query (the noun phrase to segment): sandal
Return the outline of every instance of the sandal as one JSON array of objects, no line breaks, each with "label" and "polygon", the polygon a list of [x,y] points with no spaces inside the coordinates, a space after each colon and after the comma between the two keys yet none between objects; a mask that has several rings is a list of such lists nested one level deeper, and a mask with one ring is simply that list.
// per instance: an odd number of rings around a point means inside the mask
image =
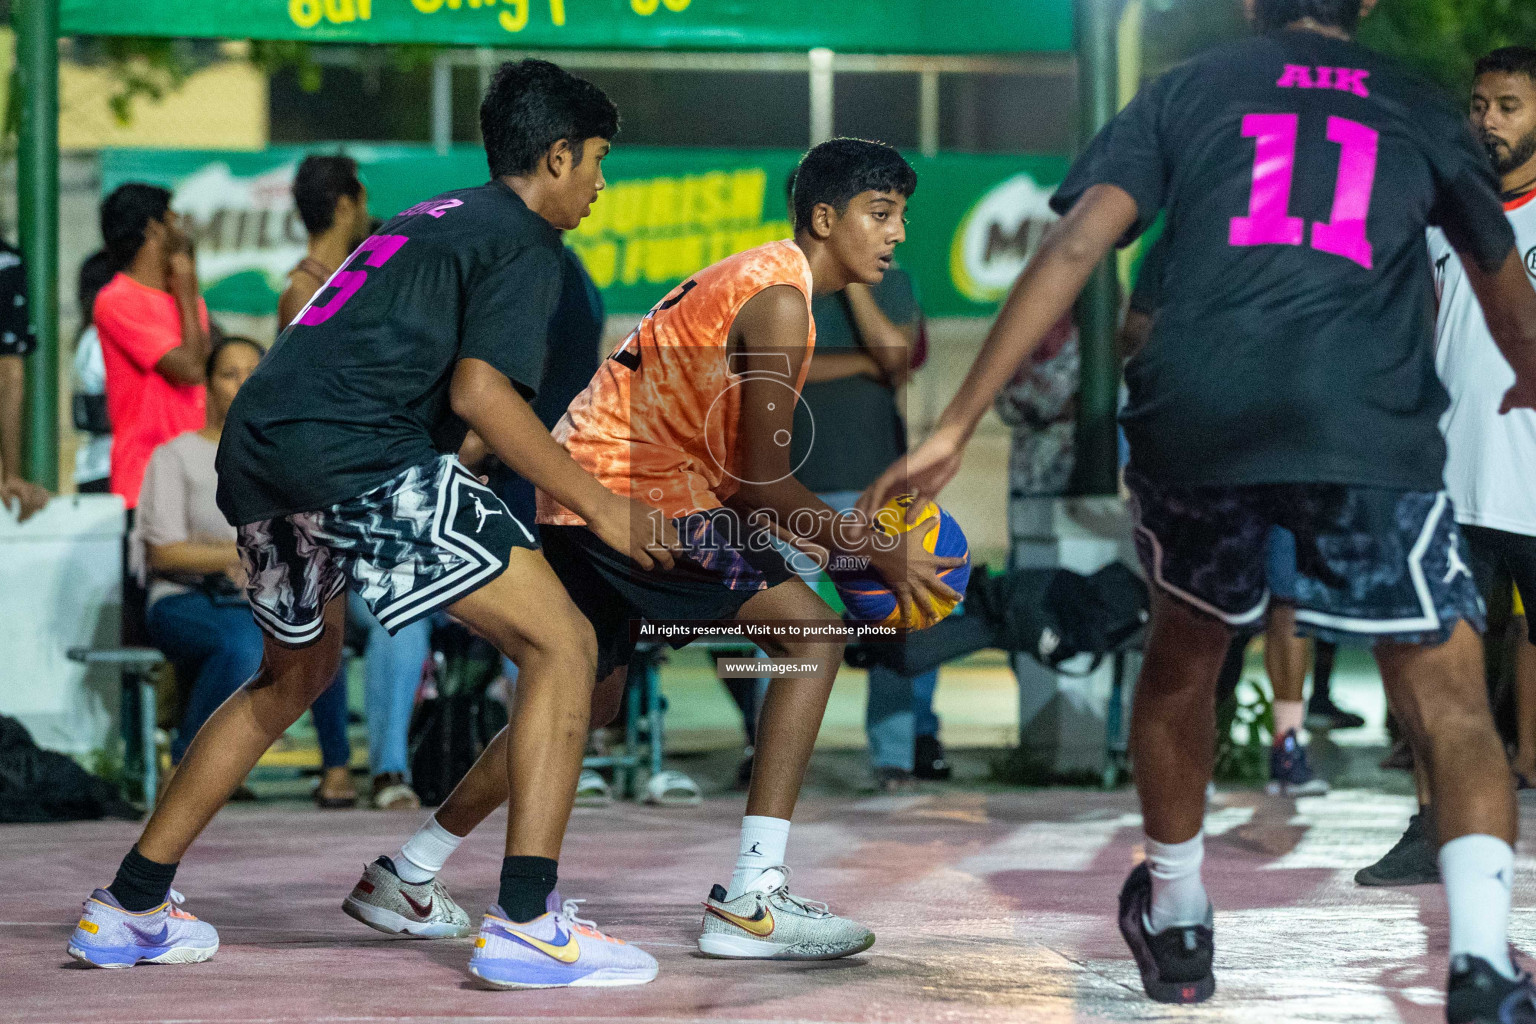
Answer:
[{"label": "sandal", "polygon": [[357,794],[351,783],[350,770],[345,767],[324,768],[321,777],[314,790],[313,796],[318,807],[322,809],[345,809],[354,807],[357,802]]},{"label": "sandal", "polygon": [[581,771],[576,789],[575,804],[579,806],[593,807],[608,806],[612,801],[611,789],[606,780],[595,770],[588,768]]},{"label": "sandal", "polygon": [[377,809],[390,811],[419,809],[421,805],[420,798],[406,781],[402,773],[390,772],[373,777],[371,805]]},{"label": "sandal", "polygon": [[699,806],[703,799],[702,793],[697,783],[684,773],[674,770],[664,770],[651,778],[647,784],[644,802],[651,805],[664,806]]}]

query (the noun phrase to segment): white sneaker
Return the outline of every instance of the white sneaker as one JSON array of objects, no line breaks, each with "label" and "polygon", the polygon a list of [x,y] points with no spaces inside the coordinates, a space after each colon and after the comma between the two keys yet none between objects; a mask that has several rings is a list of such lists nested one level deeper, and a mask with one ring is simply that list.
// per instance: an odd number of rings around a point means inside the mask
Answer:
[{"label": "white sneaker", "polygon": [[748,890],[730,901],[723,886],[715,885],[707,898],[698,946],[703,955],[722,958],[809,960],[836,959],[861,952],[873,946],[875,935],[861,924],[832,914],[825,903],[805,900],[788,893],[789,868],[780,866],[764,870]]},{"label": "white sneaker", "polygon": [[452,899],[444,885],[436,878],[418,885],[405,882],[397,875],[389,858],[381,857],[366,866],[362,877],[342,905],[343,912],[380,932],[421,938],[461,937],[470,934],[472,923],[467,913]]}]

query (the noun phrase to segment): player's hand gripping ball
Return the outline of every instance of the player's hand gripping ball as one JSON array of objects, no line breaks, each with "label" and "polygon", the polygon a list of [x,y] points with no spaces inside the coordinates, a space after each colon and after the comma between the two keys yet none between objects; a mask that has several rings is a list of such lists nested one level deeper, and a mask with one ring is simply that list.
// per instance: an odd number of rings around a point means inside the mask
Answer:
[{"label": "player's hand gripping ball", "polygon": [[[969,578],[971,565],[968,541],[954,518],[933,502],[926,503],[920,511],[913,512],[914,495],[899,495],[886,503],[875,515],[875,525],[889,536],[918,530],[925,551],[943,557],[964,557],[965,563],[940,572],[939,578],[955,591],[964,595]],[[835,566],[829,573],[851,619],[914,629],[928,628],[947,617],[957,605],[956,601],[932,597],[918,598],[928,606],[922,610],[920,622],[901,622],[896,597],[873,568],[840,569]],[[935,517],[939,522],[938,529],[932,529]]]}]

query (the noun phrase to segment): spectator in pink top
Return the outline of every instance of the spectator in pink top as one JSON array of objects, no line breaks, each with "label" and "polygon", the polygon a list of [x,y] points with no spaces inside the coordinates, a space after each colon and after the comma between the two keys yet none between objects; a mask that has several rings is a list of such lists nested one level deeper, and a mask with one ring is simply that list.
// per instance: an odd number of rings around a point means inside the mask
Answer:
[{"label": "spectator in pink top", "polygon": [[205,365],[210,349],[207,309],[198,293],[196,271],[189,241],[170,206],[171,192],[155,186],[132,183],[117,188],[101,206],[101,225],[105,246],[120,270],[95,298],[94,319],[101,341],[106,374],[107,406],[114,437],[111,461],[111,491],[122,496],[130,509],[135,508],[146,467],[153,449],[185,432],[202,428],[205,416]]}]

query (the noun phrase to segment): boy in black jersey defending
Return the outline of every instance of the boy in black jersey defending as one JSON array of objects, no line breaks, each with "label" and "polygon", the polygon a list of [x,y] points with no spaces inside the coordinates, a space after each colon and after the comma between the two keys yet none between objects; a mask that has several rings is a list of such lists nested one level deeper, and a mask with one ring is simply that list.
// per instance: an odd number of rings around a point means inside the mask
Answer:
[{"label": "boy in black jersey defending", "polygon": [[[449,192],[408,209],[366,239],[296,317],[248,382],[229,415],[218,456],[220,508],[237,528],[251,609],[267,635],[262,669],[205,724],[112,885],[91,895],[68,949],[78,959],[101,966],[196,962],[214,955],[219,941],[212,927],[171,906],[167,896],[178,861],[259,757],[328,683],[340,659],[348,585],[391,632],[441,608],[490,640],[521,668],[506,750],[511,799],[500,895],[470,969],[499,987],[639,984],[655,977],[655,960],[581,922],[554,892],[557,861],[581,762],[597,656],[594,633],[546,563],[532,535],[493,493],[459,464],[455,455],[471,427],[507,466],[583,513],[600,539],[646,567],[671,565],[676,536],[654,510],[611,493],[576,464],[528,407],[544,366],[545,335],[562,274],[559,231],[577,227],[604,185],[601,167],[617,129],[617,109],[597,88],[544,61],[502,65],[481,106],[481,123],[492,178],[486,185]],[[448,918],[440,926],[467,931],[468,922]]]},{"label": "boy in black jersey defending", "polygon": [[1205,787],[1212,768],[1215,679],[1234,628],[1261,617],[1266,607],[1265,542],[1273,525],[1289,528],[1298,539],[1297,622],[1320,639],[1370,639],[1394,710],[1429,764],[1450,916],[1449,1021],[1536,1022],[1536,990],[1513,970],[1506,947],[1517,808],[1484,690],[1480,640],[1483,612],[1442,482],[1446,448],[1436,424],[1448,401],[1434,368],[1432,282],[1427,271],[1426,226],[1441,226],[1460,257],[1499,347],[1516,373],[1504,407],[1536,405],[1536,299],[1502,209],[1489,163],[1460,114],[1433,88],[1351,38],[1371,0],[1247,0],[1263,34],[1192,59],[1151,84],[1095,138],[1052,201],[1064,218],[1023,273],[972,370],[929,439],[865,493],[866,509],[900,488],[930,498],[953,476],[979,416],[1114,246],[1131,242],[1165,208],[1169,235],[1164,299],[1145,347],[1127,364],[1129,469],[1138,548],[1156,588],[1146,660],[1137,692],[1131,743],[1149,853],[1120,893],[1120,925],[1153,999],[1198,1003],[1214,992],[1212,917],[1200,875]]}]

